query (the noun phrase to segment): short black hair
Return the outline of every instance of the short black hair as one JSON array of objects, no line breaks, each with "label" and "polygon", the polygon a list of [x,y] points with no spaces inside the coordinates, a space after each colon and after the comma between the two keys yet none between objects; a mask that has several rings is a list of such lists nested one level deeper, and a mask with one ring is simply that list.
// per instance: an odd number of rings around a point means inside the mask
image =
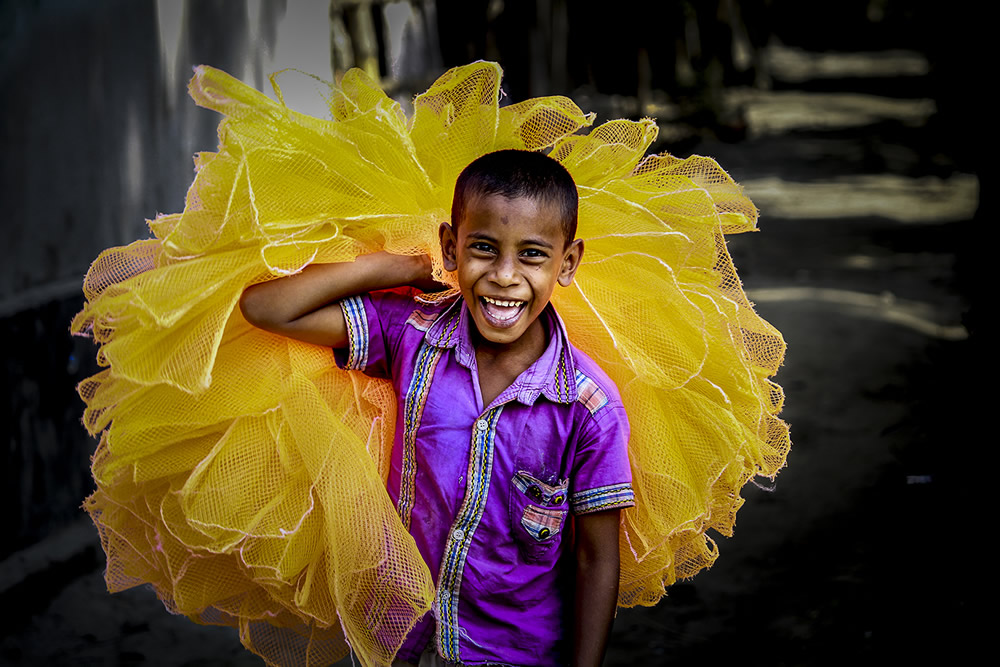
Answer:
[{"label": "short black hair", "polygon": [[524,150],[507,149],[485,154],[472,162],[461,172],[456,183],[452,208],[452,224],[456,227],[464,215],[469,202],[477,197],[497,195],[510,199],[523,197],[556,204],[560,210],[565,241],[567,245],[575,239],[578,216],[578,195],[576,185],[568,171],[557,161],[539,152]]}]

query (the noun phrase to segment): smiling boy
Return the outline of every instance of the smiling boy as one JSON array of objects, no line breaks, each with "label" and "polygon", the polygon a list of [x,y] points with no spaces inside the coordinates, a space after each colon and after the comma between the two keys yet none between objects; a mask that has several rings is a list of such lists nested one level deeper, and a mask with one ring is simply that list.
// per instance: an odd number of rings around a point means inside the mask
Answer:
[{"label": "smiling boy", "polygon": [[392,381],[399,403],[387,490],[434,577],[437,589],[434,609],[414,627],[398,655],[399,660],[432,664],[436,658],[459,664],[596,665],[602,661],[617,601],[620,509],[634,504],[627,453],[628,422],[616,388],[595,363],[570,345],[565,328],[549,302],[557,285],[570,286],[583,256],[583,241],[576,239],[577,193],[571,177],[559,163],[537,152],[501,151],[480,157],[463,171],[456,185],[451,223],[443,223],[439,231],[444,269],[456,272],[461,297],[424,298],[393,289],[431,286],[431,259],[376,253],[347,264],[313,265],[296,275],[253,286],[245,291],[240,306],[248,321],[267,330],[334,349],[338,365]]}]

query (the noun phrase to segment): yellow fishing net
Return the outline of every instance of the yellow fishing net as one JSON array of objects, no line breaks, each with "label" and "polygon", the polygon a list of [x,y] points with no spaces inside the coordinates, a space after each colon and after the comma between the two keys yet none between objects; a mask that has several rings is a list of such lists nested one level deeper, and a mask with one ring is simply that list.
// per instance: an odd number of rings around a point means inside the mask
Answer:
[{"label": "yellow fishing net", "polygon": [[383,489],[397,401],[386,383],[335,369],[330,350],[278,337],[248,326],[236,305],[244,287],[319,262],[343,262],[373,251],[430,255],[443,282],[456,283],[441,267],[436,228],[448,218],[454,182],[463,167],[483,153],[504,148],[546,150],[568,168],[580,188],[580,225],[587,249],[574,285],[553,297],[574,344],[593,357],[619,386],[632,424],[630,451],[637,505],[622,514],[620,605],[654,604],[677,577],[690,577],[716,559],[708,528],[729,536],[743,485],[755,475],[774,477],[789,450],[788,427],[778,418],[783,392],[770,381],[785,353],[781,335],[752,311],[727,252],[723,234],[754,230],[757,210],[713,159],[643,155],[657,133],[653,121],[612,121],[580,134],[594,119],[565,97],[539,98],[499,108],[500,68],[488,62],[450,70],[415,100],[411,119],[362,72],[354,69],[327,92],[331,121],[305,116],[212,68],[198,68],[189,88],[196,103],[222,113],[217,153],[200,153],[184,212],[149,221],[154,238],[103,252],[93,264],[84,285],[87,302],[72,328],[93,335],[104,371],[80,384],[86,427],[101,439],[92,464],[97,490],[85,504],[99,529],[108,560],[106,579],[112,592],[149,581],[168,608],[200,622],[236,625],[245,646],[272,664],[327,665],[346,654],[348,642],[364,665],[388,664],[414,622],[432,606],[434,582]]}]

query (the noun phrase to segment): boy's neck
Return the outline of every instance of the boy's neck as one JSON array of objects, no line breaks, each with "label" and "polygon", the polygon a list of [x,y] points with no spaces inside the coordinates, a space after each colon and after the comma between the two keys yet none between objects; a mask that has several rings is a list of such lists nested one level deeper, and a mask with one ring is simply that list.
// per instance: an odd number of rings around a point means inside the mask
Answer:
[{"label": "boy's neck", "polygon": [[488,406],[526,370],[542,356],[548,345],[550,333],[543,317],[539,317],[529,327],[522,336],[512,343],[502,344],[493,343],[482,338],[473,325],[472,338],[475,351],[479,381],[484,407]]}]

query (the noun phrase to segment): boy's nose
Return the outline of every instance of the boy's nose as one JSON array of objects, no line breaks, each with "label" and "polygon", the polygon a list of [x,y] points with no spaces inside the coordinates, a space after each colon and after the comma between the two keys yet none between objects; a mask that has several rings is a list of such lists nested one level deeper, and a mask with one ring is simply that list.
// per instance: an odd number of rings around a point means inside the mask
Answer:
[{"label": "boy's nose", "polygon": [[517,284],[518,280],[514,259],[500,257],[497,261],[495,265],[492,278],[493,282],[500,286],[504,287]]}]

